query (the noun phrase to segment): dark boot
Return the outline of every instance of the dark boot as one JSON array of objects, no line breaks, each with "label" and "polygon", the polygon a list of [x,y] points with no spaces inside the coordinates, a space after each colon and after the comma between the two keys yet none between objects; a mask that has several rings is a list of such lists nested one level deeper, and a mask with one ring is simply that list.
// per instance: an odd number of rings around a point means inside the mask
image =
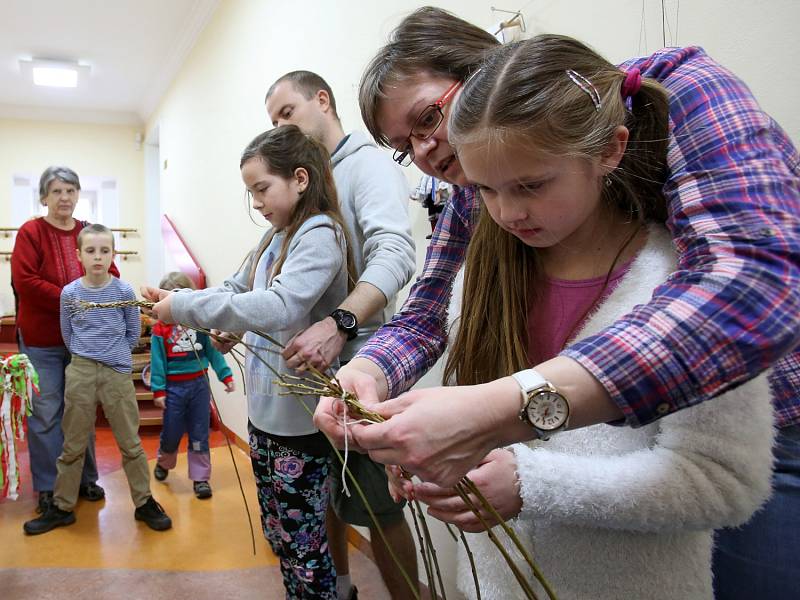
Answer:
[{"label": "dark boot", "polygon": [[172,525],[171,519],[166,514],[163,508],[151,495],[142,506],[136,508],[135,513],[135,519],[145,522],[152,530],[160,531],[169,529]]},{"label": "dark boot", "polygon": [[36,511],[39,514],[43,514],[47,512],[48,508],[52,505],[53,499],[53,491],[40,491],[38,495],[38,503]]},{"label": "dark boot", "polygon": [[198,499],[206,499],[212,497],[212,490],[210,484],[206,481],[195,481],[193,484],[194,493]]},{"label": "dark boot", "polygon": [[105,497],[105,493],[104,489],[96,483],[81,484],[79,488],[79,497],[86,499],[92,502],[95,502],[101,500]]},{"label": "dark boot", "polygon": [[58,508],[55,504],[51,504],[43,515],[32,520],[25,522],[23,527],[26,534],[31,535],[36,535],[48,532],[57,527],[71,525],[76,521],[73,511],[64,511]]},{"label": "dark boot", "polygon": [[154,475],[155,479],[159,481],[163,481],[167,478],[168,474],[168,470],[164,469],[164,468],[157,464],[154,468]]}]

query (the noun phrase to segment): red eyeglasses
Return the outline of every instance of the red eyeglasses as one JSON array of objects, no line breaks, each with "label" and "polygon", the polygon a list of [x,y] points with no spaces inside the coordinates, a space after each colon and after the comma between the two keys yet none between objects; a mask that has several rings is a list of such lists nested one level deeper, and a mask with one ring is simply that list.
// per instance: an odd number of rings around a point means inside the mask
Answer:
[{"label": "red eyeglasses", "polygon": [[417,117],[402,149],[396,149],[393,155],[393,160],[402,166],[407,167],[412,163],[415,157],[411,138],[415,138],[419,140],[426,140],[432,136],[444,120],[444,114],[442,109],[452,98],[462,85],[462,81],[457,81],[450,86],[436,102],[427,106]]}]

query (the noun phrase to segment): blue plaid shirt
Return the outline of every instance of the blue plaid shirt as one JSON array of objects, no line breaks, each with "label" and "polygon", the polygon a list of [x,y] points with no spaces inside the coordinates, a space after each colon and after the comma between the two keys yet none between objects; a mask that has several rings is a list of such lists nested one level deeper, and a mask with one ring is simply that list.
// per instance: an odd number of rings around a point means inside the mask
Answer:
[{"label": "blue plaid shirt", "polygon": [[[678,270],[655,292],[652,300],[598,334],[576,342],[561,353],[579,362],[603,384],[631,426],[640,426],[678,410],[708,400],[774,366],[772,381],[779,426],[800,423],[800,352],[791,352],[800,342],[800,156],[785,133],[759,106],[744,83],[697,47],[665,49],[649,57],[631,60],[620,66],[624,70],[638,66],[643,76],[658,80],[670,93],[670,143],[668,151],[668,178],[664,188],[670,215],[668,223],[678,254]],[[478,202],[471,188],[458,189],[442,214],[428,250],[425,267],[401,311],[362,348],[358,356],[372,360],[386,373],[391,397],[411,387],[437,361],[446,344],[446,313],[455,274],[461,265],[477,214]]]}]

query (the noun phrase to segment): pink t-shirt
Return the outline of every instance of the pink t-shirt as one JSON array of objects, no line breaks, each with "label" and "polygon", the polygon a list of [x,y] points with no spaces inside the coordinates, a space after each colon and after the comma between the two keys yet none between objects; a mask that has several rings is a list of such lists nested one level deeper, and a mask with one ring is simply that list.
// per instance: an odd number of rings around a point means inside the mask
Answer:
[{"label": "pink t-shirt", "polygon": [[547,277],[543,280],[538,299],[529,309],[528,320],[528,357],[531,365],[538,364],[556,356],[579,330],[591,312],[590,307],[598,306],[611,294],[630,267],[632,259],[613,272],[604,290],[603,286],[606,276],[580,280],[567,280]]}]

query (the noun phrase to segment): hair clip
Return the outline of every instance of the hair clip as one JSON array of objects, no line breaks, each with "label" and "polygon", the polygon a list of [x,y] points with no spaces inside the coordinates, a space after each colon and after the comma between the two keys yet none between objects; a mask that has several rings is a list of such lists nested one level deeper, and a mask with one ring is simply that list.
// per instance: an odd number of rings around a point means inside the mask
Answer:
[{"label": "hair clip", "polygon": [[600,94],[590,80],[573,70],[569,69],[565,71],[568,77],[584,92],[590,97],[595,107],[596,111],[599,111],[602,106]]}]

